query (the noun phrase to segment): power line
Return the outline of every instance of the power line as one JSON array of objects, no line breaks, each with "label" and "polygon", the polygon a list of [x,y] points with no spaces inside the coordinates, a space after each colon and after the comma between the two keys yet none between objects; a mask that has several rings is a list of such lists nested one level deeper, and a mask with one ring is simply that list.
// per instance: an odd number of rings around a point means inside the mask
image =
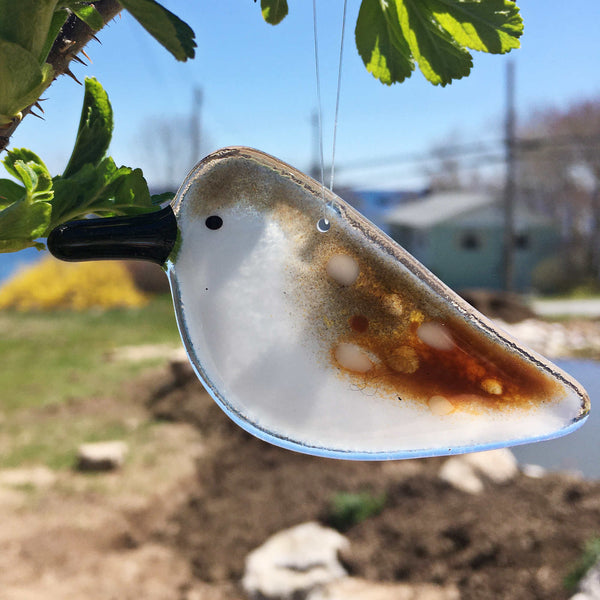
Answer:
[{"label": "power line", "polygon": [[[446,158],[465,158],[471,156],[475,158],[481,158],[482,162],[494,162],[504,160],[503,140],[491,140],[485,142],[450,145],[434,149],[427,153],[407,153],[387,156],[374,159],[372,158],[360,161],[352,161],[340,164],[335,168],[339,171],[364,170],[404,164],[427,163]],[[513,144],[516,153],[531,152],[543,149],[556,151],[563,150],[565,146],[573,145],[584,146],[590,149],[600,148],[600,134],[582,135],[567,134],[563,135],[526,138],[515,138]]]},{"label": "power line", "polygon": [[372,168],[403,163],[409,163],[428,162],[442,158],[452,158],[458,156],[466,156],[472,154],[483,154],[489,150],[489,144],[501,144],[501,141],[484,144],[469,144],[446,146],[442,148],[437,148],[428,153],[410,153],[391,155],[374,159],[373,158],[360,161],[353,161],[336,166],[336,169],[345,171]]}]

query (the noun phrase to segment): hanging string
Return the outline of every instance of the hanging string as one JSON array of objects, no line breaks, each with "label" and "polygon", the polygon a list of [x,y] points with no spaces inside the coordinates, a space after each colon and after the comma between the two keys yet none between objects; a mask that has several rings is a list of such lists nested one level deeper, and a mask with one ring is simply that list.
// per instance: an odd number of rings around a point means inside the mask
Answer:
[{"label": "hanging string", "polygon": [[320,166],[320,178],[322,186],[323,201],[325,196],[324,171],[323,131],[322,107],[320,77],[318,41],[317,18],[316,0],[313,0],[313,23],[314,45],[315,64],[316,74],[316,80],[317,102],[319,138]]},{"label": "hanging string", "polygon": [[330,184],[329,189],[333,192],[334,178],[334,170],[335,158],[336,142],[339,111],[341,86],[342,70],[343,54],[347,6],[347,0],[344,0],[343,11],[341,36],[337,84],[336,99],[334,123],[333,135],[332,152],[330,179]]}]

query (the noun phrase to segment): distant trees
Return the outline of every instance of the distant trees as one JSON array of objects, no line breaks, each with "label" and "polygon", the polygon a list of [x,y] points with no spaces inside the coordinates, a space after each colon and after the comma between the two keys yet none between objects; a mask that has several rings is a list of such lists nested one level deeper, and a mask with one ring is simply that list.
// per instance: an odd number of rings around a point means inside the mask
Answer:
[{"label": "distant trees", "polygon": [[460,159],[453,150],[456,143],[456,136],[454,133],[443,142],[435,144],[430,151],[431,160],[424,169],[429,179],[429,189],[436,191],[452,191],[461,189],[465,186]]},{"label": "distant trees", "polygon": [[135,141],[134,151],[137,160],[144,165],[145,175],[151,186],[157,189],[175,191],[195,161],[199,160],[202,156],[192,157],[192,141],[190,137],[190,118],[186,115],[171,115],[167,118],[161,117],[155,117],[144,122]]},{"label": "distant trees", "polygon": [[145,174],[152,187],[175,191],[187,173],[208,151],[210,144],[202,127],[202,108],[203,96],[201,88],[197,87],[192,92],[192,102],[189,114],[175,114],[156,116],[144,122],[135,140],[137,157],[145,166]]},{"label": "distant trees", "polygon": [[[557,257],[540,269],[537,283],[547,291],[561,291],[582,283],[592,283],[596,288],[600,288],[600,97],[576,102],[565,108],[544,108],[519,121],[520,126],[514,140],[516,163],[515,205],[525,207],[538,214],[551,217],[562,231],[563,247],[557,249]],[[496,168],[490,176],[482,176],[481,166],[505,163],[506,140],[464,143],[456,133],[438,143],[431,150],[425,168],[431,190],[451,190],[485,188],[500,195],[503,178]]]},{"label": "distant trees", "polygon": [[518,145],[519,151],[519,186],[523,200],[532,207],[552,216],[560,223],[565,242],[565,266],[573,275],[600,280],[600,98],[575,103],[565,109],[547,109],[536,112],[522,126]]}]

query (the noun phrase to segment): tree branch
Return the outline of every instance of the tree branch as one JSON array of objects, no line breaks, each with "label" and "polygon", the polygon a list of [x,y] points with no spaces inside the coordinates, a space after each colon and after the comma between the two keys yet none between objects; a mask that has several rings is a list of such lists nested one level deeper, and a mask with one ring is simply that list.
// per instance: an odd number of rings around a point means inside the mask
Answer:
[{"label": "tree branch", "polygon": [[[95,39],[95,32],[86,24],[71,13],[54,43],[46,62],[53,66],[55,79],[64,74],[68,74],[76,80],[69,67],[71,61],[80,53],[90,40]],[[93,4],[102,17],[105,25],[113,19],[123,8],[117,0],[99,0]],[[6,149],[15,130],[26,115],[30,113],[35,103],[22,111],[21,119],[15,119],[8,127],[0,128],[0,153]]]}]

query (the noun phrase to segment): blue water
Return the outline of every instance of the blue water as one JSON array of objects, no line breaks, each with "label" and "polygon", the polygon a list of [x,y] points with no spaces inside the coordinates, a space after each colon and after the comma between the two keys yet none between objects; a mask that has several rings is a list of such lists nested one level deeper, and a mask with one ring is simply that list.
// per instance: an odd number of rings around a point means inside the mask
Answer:
[{"label": "blue water", "polygon": [[29,248],[18,252],[8,253],[0,253],[0,283],[4,281],[9,277],[17,270],[21,267],[32,263],[43,257],[47,253],[41,252],[34,248]]},{"label": "blue water", "polygon": [[551,441],[524,445],[513,448],[514,455],[521,464],[535,464],[553,470],[567,470],[576,471],[591,479],[600,479],[600,362],[577,360],[556,361],[559,366],[582,384],[589,394],[591,401],[591,413],[584,425],[574,433]]}]

